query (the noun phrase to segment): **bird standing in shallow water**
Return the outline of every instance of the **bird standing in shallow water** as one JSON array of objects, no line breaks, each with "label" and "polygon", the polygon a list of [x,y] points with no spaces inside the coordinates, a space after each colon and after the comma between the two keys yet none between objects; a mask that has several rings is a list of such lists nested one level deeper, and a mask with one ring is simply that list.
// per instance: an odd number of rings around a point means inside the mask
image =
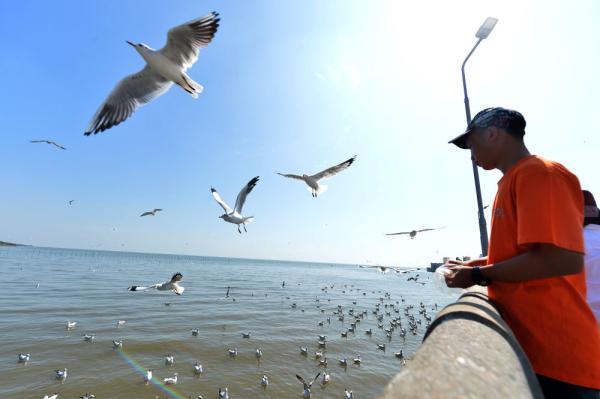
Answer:
[{"label": "bird standing in shallow water", "polygon": [[205,16],[188,22],[173,28],[169,31],[167,43],[162,49],[157,51],[141,43],[137,44],[127,41],[144,59],[147,64],[141,71],[123,78],[112,91],[97,111],[84,133],[86,136],[99,133],[119,124],[131,116],[138,108],[165,93],[175,83],[196,99],[204,88],[188,76],[185,71],[196,62],[200,50],[208,45],[212,40],[217,30],[220,20],[216,11]]}]

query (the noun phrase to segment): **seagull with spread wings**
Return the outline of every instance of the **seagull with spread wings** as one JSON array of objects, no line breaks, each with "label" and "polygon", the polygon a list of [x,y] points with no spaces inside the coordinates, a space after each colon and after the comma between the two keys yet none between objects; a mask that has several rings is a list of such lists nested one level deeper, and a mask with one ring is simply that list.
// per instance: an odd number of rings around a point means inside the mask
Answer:
[{"label": "seagull with spread wings", "polygon": [[425,229],[415,230],[403,232],[391,233],[389,233],[385,234],[389,236],[396,235],[404,235],[408,234],[412,240],[413,239],[414,239],[417,234],[418,233],[428,231],[432,231],[437,229],[431,228],[427,228]]},{"label": "seagull with spread wings", "polygon": [[205,16],[192,20],[169,30],[166,45],[161,49],[157,51],[142,43],[137,44],[127,41],[146,61],[146,66],[140,71],[124,78],[118,83],[98,110],[84,133],[86,136],[104,131],[128,119],[138,108],[165,93],[175,83],[196,99],[204,88],[185,73],[197,61],[200,50],[208,45],[212,40],[219,25],[218,13],[213,12]]},{"label": "seagull with spread wings", "polygon": [[128,287],[128,291],[142,291],[150,289],[156,289],[160,291],[166,291],[170,290],[178,295],[182,295],[185,289],[185,288],[179,285],[179,283],[183,278],[182,274],[178,272],[173,275],[170,280],[162,283],[159,283],[148,286],[136,286],[136,285]]},{"label": "seagull with spread wings", "polygon": [[303,384],[303,389],[304,387],[303,393],[303,397],[304,399],[308,399],[312,396],[311,395],[310,389],[315,381],[319,376],[320,372],[309,382],[306,382],[300,375],[296,374],[297,379]]},{"label": "seagull with spread wings", "polygon": [[156,208],[151,211],[148,211],[141,214],[140,217],[149,216],[155,216],[156,213],[164,210],[160,208]]},{"label": "seagull with spread wings", "polygon": [[313,175],[309,175],[303,174],[302,176],[293,174],[288,174],[276,173],[284,177],[303,181],[309,186],[308,189],[315,198],[327,190],[327,186],[325,185],[319,184],[319,180],[329,178],[334,176],[347,168],[352,165],[356,158],[355,156],[339,164],[324,170],[318,173]]},{"label": "seagull with spread wings", "polygon": [[53,141],[47,140],[30,140],[30,143],[44,143],[48,144],[53,145],[59,149],[66,150],[66,149],[64,146],[60,145]]},{"label": "seagull with spread wings", "polygon": [[224,209],[225,213],[219,217],[225,221],[234,224],[238,225],[238,232],[241,234],[240,226],[241,224],[246,232],[247,232],[245,225],[251,222],[255,218],[252,216],[246,217],[242,216],[242,209],[245,203],[247,195],[249,194],[256,185],[259,179],[259,175],[253,178],[242,188],[237,197],[234,209],[231,208],[221,197],[219,193],[215,189],[211,187],[211,191],[212,195],[218,204]]}]

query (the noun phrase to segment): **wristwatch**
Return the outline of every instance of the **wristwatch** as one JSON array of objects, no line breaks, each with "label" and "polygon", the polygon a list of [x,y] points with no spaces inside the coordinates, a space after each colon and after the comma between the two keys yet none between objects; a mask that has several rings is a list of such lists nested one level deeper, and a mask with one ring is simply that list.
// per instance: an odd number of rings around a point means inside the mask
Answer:
[{"label": "wristwatch", "polygon": [[483,286],[487,286],[492,282],[490,278],[485,277],[482,273],[480,267],[476,266],[471,268],[471,277],[473,282],[477,285]]}]

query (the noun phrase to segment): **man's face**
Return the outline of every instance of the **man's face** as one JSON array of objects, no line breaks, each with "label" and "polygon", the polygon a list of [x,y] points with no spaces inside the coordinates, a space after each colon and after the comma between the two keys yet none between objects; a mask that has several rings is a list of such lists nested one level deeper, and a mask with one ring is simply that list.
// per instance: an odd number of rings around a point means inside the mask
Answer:
[{"label": "man's face", "polygon": [[492,133],[490,128],[477,128],[471,132],[467,139],[467,146],[471,152],[471,159],[479,166],[486,170],[491,170],[495,168],[494,146],[492,144]]}]

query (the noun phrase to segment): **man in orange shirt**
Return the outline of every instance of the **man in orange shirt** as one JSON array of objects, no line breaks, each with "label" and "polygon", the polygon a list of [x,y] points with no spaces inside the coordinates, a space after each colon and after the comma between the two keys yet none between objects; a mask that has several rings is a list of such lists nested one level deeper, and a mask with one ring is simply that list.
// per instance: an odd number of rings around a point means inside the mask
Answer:
[{"label": "man in orange shirt", "polygon": [[578,179],[561,164],[530,154],[523,141],[526,122],[522,115],[516,111],[497,107],[484,109],[475,116],[465,132],[449,142],[463,149],[470,149],[472,159],[485,170],[499,169],[502,173],[493,207],[489,251],[488,257],[465,262],[451,262],[450,270],[454,271],[445,277],[448,287],[465,288],[476,284],[488,287],[489,298],[497,304],[504,319],[511,328],[532,364],[546,398],[600,398],[600,330],[586,301],[583,230],[583,200]]}]

